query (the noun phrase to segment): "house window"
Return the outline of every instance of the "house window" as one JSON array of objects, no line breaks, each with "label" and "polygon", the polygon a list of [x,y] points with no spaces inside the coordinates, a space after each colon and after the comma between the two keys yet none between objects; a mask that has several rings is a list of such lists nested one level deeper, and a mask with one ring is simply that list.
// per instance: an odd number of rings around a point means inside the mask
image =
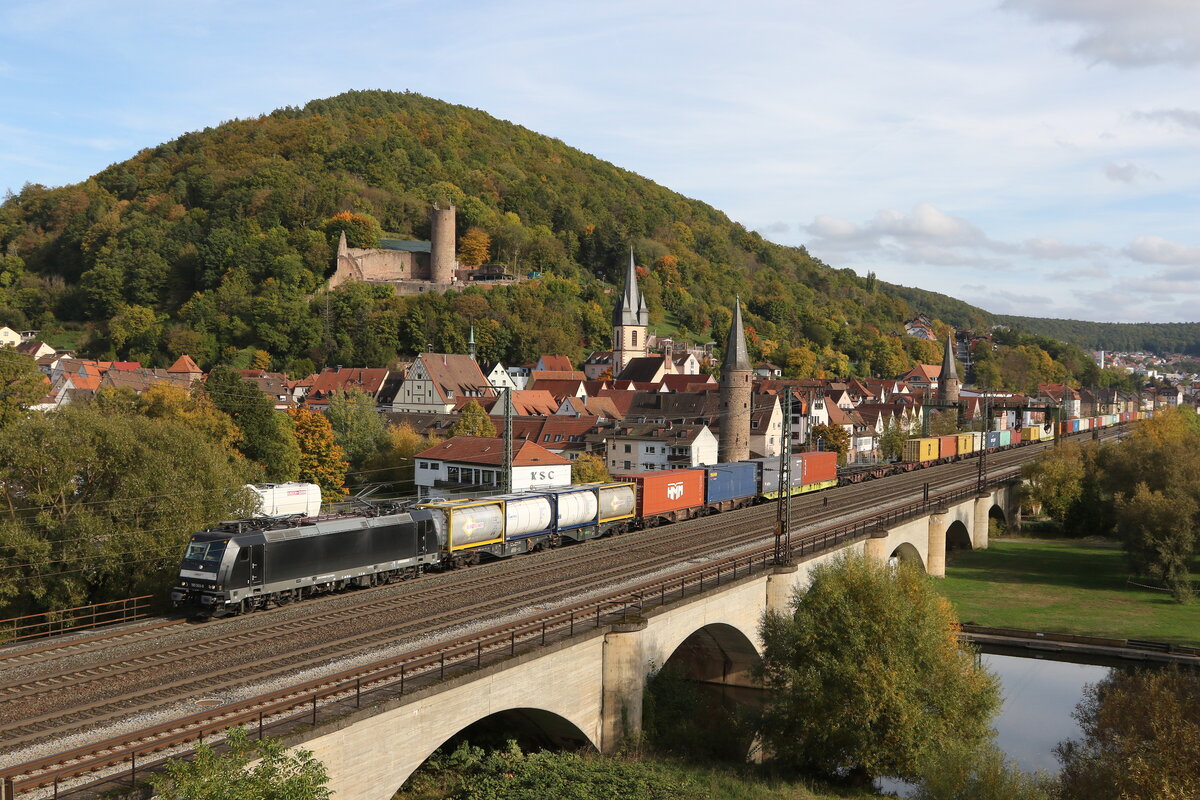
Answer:
[{"label": "house window", "polygon": [[638,333],[636,329],[631,332],[631,344],[633,347],[637,347]]},{"label": "house window", "polygon": [[631,453],[631,445],[629,444],[625,444],[624,447],[624,452],[627,453]]},{"label": "house window", "polygon": [[631,462],[627,460],[623,461],[624,467],[625,470],[629,470],[631,467]]},{"label": "house window", "polygon": [[560,434],[555,434],[554,437],[554,441],[559,443],[562,439],[562,435]]}]

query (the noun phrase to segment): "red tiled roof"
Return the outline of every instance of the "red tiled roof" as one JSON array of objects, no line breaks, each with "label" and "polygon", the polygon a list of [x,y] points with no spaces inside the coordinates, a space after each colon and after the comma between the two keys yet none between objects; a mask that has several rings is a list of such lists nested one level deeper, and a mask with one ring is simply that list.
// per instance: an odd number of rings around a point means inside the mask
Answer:
[{"label": "red tiled roof", "polygon": [[200,373],[201,371],[195,361],[189,355],[185,354],[180,356],[172,366],[167,369],[167,373]]},{"label": "red tiled roof", "polygon": [[[416,454],[415,458],[435,459],[460,463],[496,465],[503,465],[504,453],[504,446],[502,438],[486,437],[456,436]],[[514,442],[513,451],[513,466],[556,465],[571,464],[569,460],[556,455],[540,445],[523,439],[520,443]]]},{"label": "red tiled roof", "polygon": [[565,356],[557,355],[542,355],[540,361],[546,371],[562,371],[569,372],[574,371],[574,367],[569,358]]},{"label": "red tiled roof", "polygon": [[372,396],[376,395],[386,379],[389,370],[380,368],[340,368],[334,369],[326,368],[312,378],[312,387],[308,396],[313,399],[328,397],[336,392],[356,388]]}]

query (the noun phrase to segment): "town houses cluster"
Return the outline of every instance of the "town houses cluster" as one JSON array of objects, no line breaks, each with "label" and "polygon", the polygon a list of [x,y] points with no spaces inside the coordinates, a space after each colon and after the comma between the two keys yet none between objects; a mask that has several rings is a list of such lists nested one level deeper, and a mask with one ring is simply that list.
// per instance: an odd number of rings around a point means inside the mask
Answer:
[{"label": "town houses cluster", "polygon": [[[446,437],[466,405],[476,402],[501,429],[506,416],[513,434],[511,488],[569,483],[571,463],[587,453],[599,457],[611,474],[685,468],[755,457],[778,457],[786,446],[793,452],[825,446],[815,429],[836,425],[849,435],[849,463],[878,461],[882,434],[894,425],[909,435],[920,435],[928,429],[930,413],[955,408],[960,426],[1001,430],[1047,421],[1054,408],[1064,417],[1094,416],[1198,402],[1191,384],[1133,394],[1115,390],[1076,389],[1060,384],[1041,384],[1037,396],[972,391],[962,387],[954,366],[955,336],[946,339],[943,365],[920,365],[892,379],[784,379],[772,364],[751,364],[737,301],[717,380],[713,345],[700,348],[653,336],[631,253],[622,291],[613,307],[613,350],[592,353],[579,366],[560,355],[546,354],[530,365],[481,364],[473,353],[423,353],[394,369],[331,367],[301,378],[257,369],[240,370],[242,377],[256,384],[280,411],[301,405],[323,412],[337,393],[356,390],[370,397],[390,424],[406,423],[419,433],[446,440],[415,457],[416,484],[421,490],[440,494],[462,486],[500,486],[505,447],[498,437]],[[188,390],[206,376],[193,359],[183,354],[167,369],[147,368],[138,363],[89,360],[56,351],[37,339],[37,333],[0,327],[0,343],[33,358],[46,376],[46,394],[34,409],[45,411],[88,400],[104,389],[127,389],[139,394],[160,383]],[[908,332],[933,335],[927,321],[919,318]]]}]

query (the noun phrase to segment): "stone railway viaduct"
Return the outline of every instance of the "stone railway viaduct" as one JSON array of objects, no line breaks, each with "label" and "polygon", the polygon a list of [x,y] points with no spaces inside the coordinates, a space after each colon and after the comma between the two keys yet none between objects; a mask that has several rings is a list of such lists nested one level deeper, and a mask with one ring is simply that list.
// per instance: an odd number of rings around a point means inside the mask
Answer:
[{"label": "stone railway viaduct", "polygon": [[759,620],[767,610],[785,611],[792,594],[810,584],[812,568],[852,549],[882,560],[893,558],[918,564],[933,576],[944,576],[947,549],[988,547],[989,517],[1020,524],[1011,483],[946,506],[945,510],[904,522],[793,564],[730,582],[654,610],[637,621],[589,629],[567,639],[350,714],[288,739],[289,744],[311,750],[330,769],[330,786],[342,800],[387,800],[436,748],[469,725],[489,718],[512,730],[534,730],[545,738],[610,752],[641,727],[643,689],[649,676],[669,661],[694,679],[732,687],[754,686],[750,673],[760,655]]}]

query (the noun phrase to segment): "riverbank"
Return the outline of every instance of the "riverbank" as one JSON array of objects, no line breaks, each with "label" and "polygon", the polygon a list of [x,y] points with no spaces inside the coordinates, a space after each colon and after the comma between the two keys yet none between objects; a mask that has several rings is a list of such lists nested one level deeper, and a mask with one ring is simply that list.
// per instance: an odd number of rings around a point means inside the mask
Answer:
[{"label": "riverbank", "polygon": [[1200,644],[1200,600],[1181,606],[1167,593],[1137,587],[1127,582],[1128,571],[1122,550],[1116,543],[1065,540],[994,539],[987,550],[955,553],[947,566],[946,578],[936,585],[953,604],[960,620],[986,626],[1086,635],[1120,639],[1141,639],[1192,645]]}]

